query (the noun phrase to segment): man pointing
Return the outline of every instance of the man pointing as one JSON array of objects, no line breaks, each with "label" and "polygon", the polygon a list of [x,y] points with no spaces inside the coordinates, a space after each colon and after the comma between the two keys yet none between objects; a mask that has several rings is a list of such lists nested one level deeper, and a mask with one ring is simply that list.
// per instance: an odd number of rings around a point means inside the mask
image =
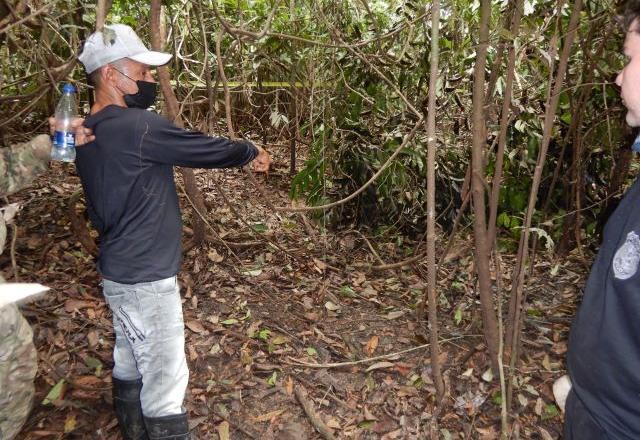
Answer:
[{"label": "man pointing", "polygon": [[171,54],[149,51],[131,28],[115,23],[89,36],[79,57],[95,87],[96,101],[84,125],[93,130],[96,139],[77,151],[76,165],[85,193],[89,217],[100,235],[100,251],[97,267],[103,279],[103,293],[112,312],[115,336],[113,379],[115,411],[125,439],[189,439],[187,416],[182,405],[188,381],[188,371],[184,351],[184,328],[181,303],[176,276],[181,264],[181,216],[174,181],[173,166],[200,168],[226,168],[242,166],[253,161],[255,170],[266,171],[271,163],[268,153],[246,141],[234,141],[179,129],[165,118],[146,110],[155,102],[157,86],[150,68],[165,64],[171,59]]}]

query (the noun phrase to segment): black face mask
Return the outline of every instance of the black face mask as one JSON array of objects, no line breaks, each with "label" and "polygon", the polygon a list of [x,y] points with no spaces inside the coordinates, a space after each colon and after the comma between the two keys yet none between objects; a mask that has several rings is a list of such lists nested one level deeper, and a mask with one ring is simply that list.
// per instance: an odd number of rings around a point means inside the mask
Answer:
[{"label": "black face mask", "polygon": [[135,81],[138,87],[138,92],[134,94],[127,94],[123,96],[126,105],[130,108],[136,108],[147,109],[155,103],[157,95],[157,83],[138,80],[134,80],[124,73],[117,69],[116,70],[130,80]]},{"label": "black face mask", "polygon": [[150,82],[139,80],[137,80],[136,83],[138,87],[138,92],[134,94],[128,94],[124,95],[124,100],[128,108],[136,108],[147,109],[155,103],[157,94],[157,83]]}]

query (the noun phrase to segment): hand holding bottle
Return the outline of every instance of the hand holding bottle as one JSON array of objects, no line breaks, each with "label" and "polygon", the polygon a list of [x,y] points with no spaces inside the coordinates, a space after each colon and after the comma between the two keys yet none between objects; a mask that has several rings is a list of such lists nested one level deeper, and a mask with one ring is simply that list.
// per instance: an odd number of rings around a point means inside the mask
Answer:
[{"label": "hand holding bottle", "polygon": [[[75,146],[81,146],[95,140],[95,136],[90,128],[88,128],[83,125],[84,121],[84,118],[77,117],[72,120],[70,125],[71,129],[75,132]],[[56,120],[54,116],[48,118],[49,127],[51,136],[54,136],[56,128]]]}]

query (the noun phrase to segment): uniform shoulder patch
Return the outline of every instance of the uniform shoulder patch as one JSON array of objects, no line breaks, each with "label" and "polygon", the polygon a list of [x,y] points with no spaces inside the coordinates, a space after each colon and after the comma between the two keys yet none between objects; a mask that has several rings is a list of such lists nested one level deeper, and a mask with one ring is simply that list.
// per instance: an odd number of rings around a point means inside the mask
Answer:
[{"label": "uniform shoulder patch", "polygon": [[632,277],[636,274],[640,260],[640,237],[632,230],[627,236],[625,242],[616,252],[614,256],[612,265],[615,278],[622,280],[626,280]]}]

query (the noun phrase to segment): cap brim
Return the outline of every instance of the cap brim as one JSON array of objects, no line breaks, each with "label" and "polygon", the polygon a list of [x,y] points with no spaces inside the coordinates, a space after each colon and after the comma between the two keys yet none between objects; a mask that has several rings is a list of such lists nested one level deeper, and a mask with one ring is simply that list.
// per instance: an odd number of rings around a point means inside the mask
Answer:
[{"label": "cap brim", "polygon": [[171,54],[167,53],[152,51],[148,51],[135,55],[126,57],[141,63],[152,66],[161,66],[167,64],[170,60],[172,56]]}]

